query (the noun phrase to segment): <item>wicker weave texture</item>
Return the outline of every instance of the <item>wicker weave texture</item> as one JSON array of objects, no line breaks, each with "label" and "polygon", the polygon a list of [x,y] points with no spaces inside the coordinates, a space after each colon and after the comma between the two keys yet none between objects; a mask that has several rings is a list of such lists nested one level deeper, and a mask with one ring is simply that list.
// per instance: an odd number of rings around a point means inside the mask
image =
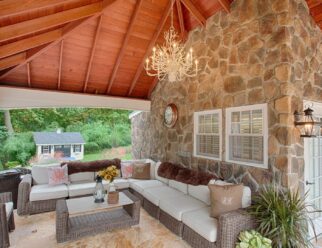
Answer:
[{"label": "wicker weave texture", "polygon": [[254,219],[244,210],[235,210],[237,211],[232,211],[219,216],[218,231],[217,239],[218,245],[219,248],[235,248],[240,232],[256,228],[256,223]]},{"label": "wicker weave texture", "polygon": [[182,236],[183,227],[183,223],[174,218],[162,210],[160,208],[160,212],[159,219],[161,223],[174,233],[180,237]]},{"label": "wicker weave texture", "polygon": [[140,216],[140,200],[129,192],[127,191],[123,191],[129,198],[133,200],[133,204],[124,206],[122,209],[109,210],[92,214],[69,217],[66,200],[60,200],[57,202],[56,213],[56,237],[58,243],[63,242],[80,238],[85,236],[99,233],[116,229],[126,228],[135,225],[139,224]]},{"label": "wicker weave texture", "polygon": [[149,200],[145,199],[144,200],[143,208],[153,217],[157,219],[159,219],[160,211],[159,207],[150,202]]},{"label": "wicker weave texture", "polygon": [[191,247],[196,248],[218,248],[218,247],[215,242],[210,242],[206,239],[197,233],[192,229],[189,227],[185,225],[183,225],[183,230],[182,237]]},{"label": "wicker weave texture", "polygon": [[13,231],[15,229],[14,216],[13,211],[11,214],[8,220],[6,210],[5,203],[10,202],[12,202],[12,193],[10,192],[6,192],[4,193],[0,193],[0,248],[6,248],[10,246],[9,235],[9,231]]}]

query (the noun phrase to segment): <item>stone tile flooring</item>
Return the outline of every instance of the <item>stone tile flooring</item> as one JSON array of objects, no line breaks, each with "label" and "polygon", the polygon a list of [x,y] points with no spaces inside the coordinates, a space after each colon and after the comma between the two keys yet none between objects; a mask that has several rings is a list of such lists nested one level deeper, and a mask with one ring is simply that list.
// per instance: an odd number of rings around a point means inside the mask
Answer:
[{"label": "stone tile flooring", "polygon": [[55,214],[54,212],[22,217],[15,215],[16,230],[10,234],[11,247],[18,248],[51,248],[55,247],[74,248],[152,248],[187,248],[191,247],[177,236],[173,234],[161,224],[149,215],[143,210],[141,210],[141,216],[140,225],[131,228],[98,234],[99,235],[85,237],[79,240],[58,244],[57,243],[55,237]]}]

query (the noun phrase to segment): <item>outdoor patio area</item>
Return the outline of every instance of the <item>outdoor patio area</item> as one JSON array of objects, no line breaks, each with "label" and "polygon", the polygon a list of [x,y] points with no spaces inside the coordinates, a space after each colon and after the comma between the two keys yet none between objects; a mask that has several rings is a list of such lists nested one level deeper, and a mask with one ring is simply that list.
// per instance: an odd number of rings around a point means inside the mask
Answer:
[{"label": "outdoor patio area", "polygon": [[4,0],[0,1],[0,248],[63,248],[278,248],[322,248],[322,0]]}]

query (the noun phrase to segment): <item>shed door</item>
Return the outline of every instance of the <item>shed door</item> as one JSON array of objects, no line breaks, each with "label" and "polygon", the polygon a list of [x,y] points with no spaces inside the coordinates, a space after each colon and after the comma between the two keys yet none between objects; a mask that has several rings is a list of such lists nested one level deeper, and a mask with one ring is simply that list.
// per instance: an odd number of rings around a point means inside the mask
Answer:
[{"label": "shed door", "polygon": [[62,157],[70,157],[71,155],[71,145],[55,145],[55,153],[61,153]]}]

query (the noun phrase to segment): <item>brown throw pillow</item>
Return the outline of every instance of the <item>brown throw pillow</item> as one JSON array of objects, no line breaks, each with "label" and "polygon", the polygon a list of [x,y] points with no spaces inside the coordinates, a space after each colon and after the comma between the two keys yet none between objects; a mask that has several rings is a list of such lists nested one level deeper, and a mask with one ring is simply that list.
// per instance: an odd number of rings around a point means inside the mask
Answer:
[{"label": "brown throw pillow", "polygon": [[208,184],[209,189],[210,191],[211,207],[211,211],[210,213],[211,217],[215,217],[215,218],[225,213],[242,208],[242,206],[243,184],[227,185],[222,185]]},{"label": "brown throw pillow", "polygon": [[150,179],[150,163],[134,163],[133,165],[133,169],[132,178],[137,179]]}]

